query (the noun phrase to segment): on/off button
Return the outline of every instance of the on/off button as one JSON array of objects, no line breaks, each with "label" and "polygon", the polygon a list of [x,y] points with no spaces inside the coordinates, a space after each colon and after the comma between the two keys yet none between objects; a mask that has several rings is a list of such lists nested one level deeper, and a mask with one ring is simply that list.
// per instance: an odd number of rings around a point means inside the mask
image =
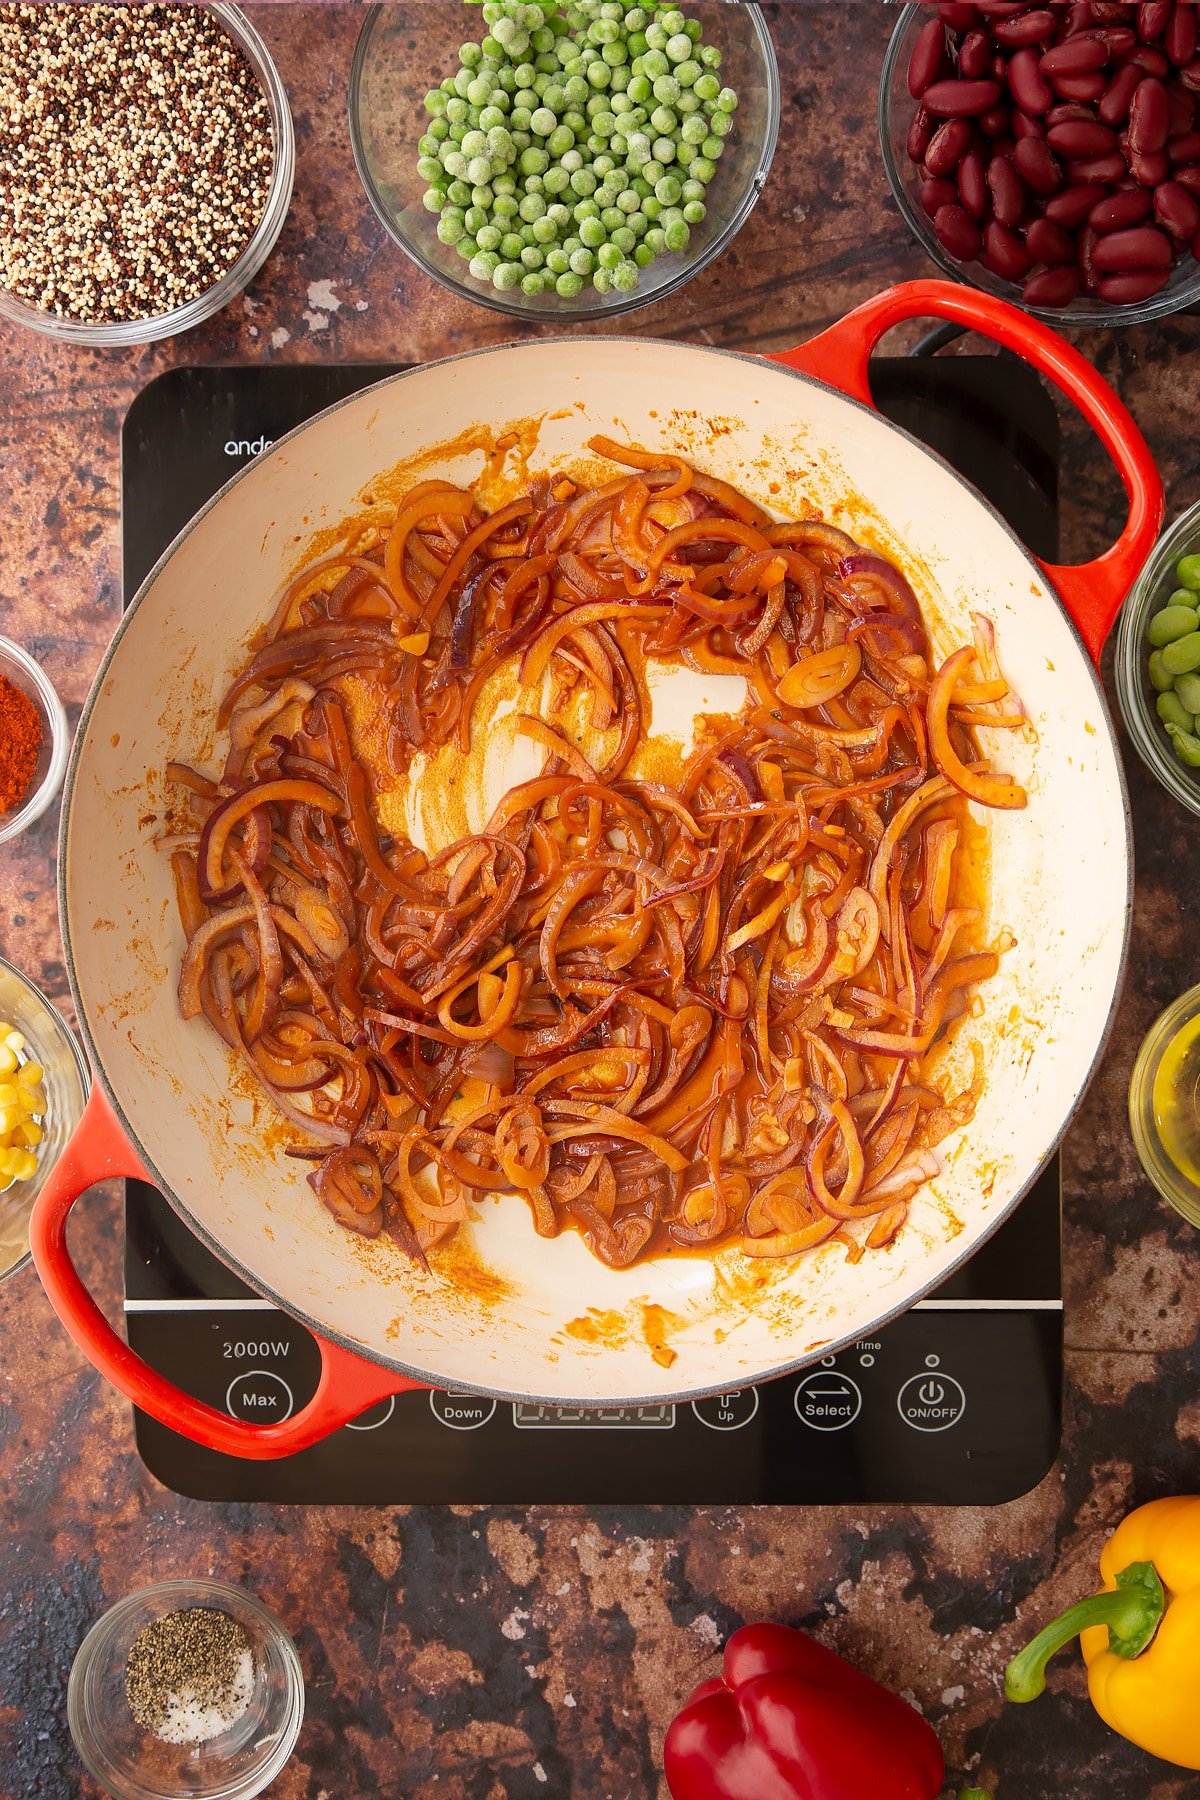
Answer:
[{"label": "on/off button", "polygon": [[236,1418],[264,1424],[278,1423],[287,1419],[294,1410],[294,1397],[288,1384],[282,1377],[270,1371],[250,1370],[237,1376],[229,1385],[226,1396],[226,1410]]},{"label": "on/off button", "polygon": [[914,1375],[903,1384],[896,1399],[902,1420],[914,1429],[924,1432],[939,1432],[949,1429],[958,1423],[966,1409],[966,1396],[961,1384],[954,1378],[939,1371]]}]

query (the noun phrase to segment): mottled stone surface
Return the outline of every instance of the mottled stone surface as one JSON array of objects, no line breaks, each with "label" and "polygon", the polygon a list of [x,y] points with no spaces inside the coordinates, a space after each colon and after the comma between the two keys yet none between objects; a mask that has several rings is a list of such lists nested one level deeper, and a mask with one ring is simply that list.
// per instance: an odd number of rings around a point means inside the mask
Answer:
[{"label": "mottled stone surface", "polygon": [[[1159,1203],[1140,1175],[1125,1126],[1125,1088],[1139,1038],[1159,1007],[1198,977],[1191,901],[1200,872],[1195,826],[1130,761],[1139,871],[1131,971],[1114,1038],[1066,1146],[1067,1424],[1060,1464],[1031,1495],[999,1510],[864,1509],[306,1510],[191,1504],[162,1491],[134,1457],[129,1411],[71,1347],[28,1272],[0,1288],[0,1795],[94,1795],[73,1756],[63,1715],[67,1672],[76,1643],[107,1603],[155,1576],[214,1573],[260,1592],[297,1634],[310,1707],[296,1757],[271,1790],[281,1800],[566,1800],[650,1800],[665,1793],[658,1776],[662,1731],[691,1682],[712,1672],[720,1640],[743,1619],[769,1616],[803,1624],[917,1701],[943,1734],[951,1768],[994,1783],[1001,1800],[1085,1793],[1099,1800],[1182,1800],[1200,1784],[1114,1739],[1090,1712],[1078,1661],[1063,1658],[1036,1710],[1004,1707],[999,1672],[1032,1623],[1089,1588],[1100,1542],[1131,1503],[1198,1485],[1200,1272],[1194,1235]],[[345,117],[346,78],[362,12],[353,6],[257,8],[293,99],[300,147],[295,201],[278,250],[243,301],[186,339],[134,353],[87,353],[0,327],[0,628],[40,656],[75,714],[118,613],[118,431],[125,406],[152,374],[180,362],[424,358],[517,335],[512,323],[437,291],[383,236],[354,176]],[[929,272],[888,199],[874,135],[875,82],[892,16],[889,8],[832,1],[768,7],[783,69],[784,123],[775,168],[761,204],[732,251],[675,299],[620,322],[616,329],[754,349],[784,348],[896,278]],[[1194,499],[1200,440],[1194,371],[1195,322],[1187,318],[1121,333],[1077,333],[1077,342],[1124,394],[1159,457],[1174,511]],[[54,822],[0,852],[0,948],[65,997],[53,894]],[[1069,431],[1065,554],[1079,559],[1109,542],[1119,522],[1119,489],[1089,433]],[[84,1270],[110,1308],[117,1302],[119,1243],[115,1208],[94,1197],[78,1235]]]}]

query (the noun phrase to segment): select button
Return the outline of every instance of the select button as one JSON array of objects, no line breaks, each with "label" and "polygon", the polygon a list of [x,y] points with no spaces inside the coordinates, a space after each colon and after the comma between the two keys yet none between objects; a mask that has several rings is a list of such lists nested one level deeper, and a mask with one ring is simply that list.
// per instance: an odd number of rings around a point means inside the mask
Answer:
[{"label": "select button", "polygon": [[798,1418],[812,1430],[831,1432],[847,1428],[857,1419],[862,1407],[862,1392],[852,1378],[838,1370],[822,1368],[804,1377],[797,1386],[794,1403]]},{"label": "select button", "polygon": [[238,1375],[229,1385],[226,1396],[226,1409],[235,1418],[265,1424],[279,1423],[287,1419],[294,1411],[294,1399],[291,1388],[282,1377],[270,1371],[251,1370]]}]

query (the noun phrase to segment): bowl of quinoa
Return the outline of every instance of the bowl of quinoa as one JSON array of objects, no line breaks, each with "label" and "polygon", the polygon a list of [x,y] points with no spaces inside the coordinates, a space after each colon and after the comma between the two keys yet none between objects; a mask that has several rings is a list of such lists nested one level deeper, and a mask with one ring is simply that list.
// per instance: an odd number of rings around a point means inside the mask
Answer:
[{"label": "bowl of quinoa", "polygon": [[254,278],[276,243],[290,203],[295,158],[293,125],[285,91],[266,47],[239,7],[229,5],[0,4],[0,317],[70,341],[102,347],[153,341],[187,330],[221,309]]}]

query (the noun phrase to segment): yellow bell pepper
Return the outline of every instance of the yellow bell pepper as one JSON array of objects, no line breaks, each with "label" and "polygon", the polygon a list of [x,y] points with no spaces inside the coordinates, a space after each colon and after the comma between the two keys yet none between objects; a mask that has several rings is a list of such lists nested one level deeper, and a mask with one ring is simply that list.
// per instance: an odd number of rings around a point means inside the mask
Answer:
[{"label": "yellow bell pepper", "polygon": [[1138,1508],[1120,1524],[1099,1558],[1104,1590],[1075,1605],[1048,1626],[1007,1666],[1005,1685],[1009,1699],[1032,1700],[1044,1690],[1046,1664],[1055,1651],[1080,1634],[1091,1699],[1098,1713],[1114,1730],[1144,1750],[1187,1769],[1200,1769],[1200,1536],[1200,1496],[1165,1498]]}]

